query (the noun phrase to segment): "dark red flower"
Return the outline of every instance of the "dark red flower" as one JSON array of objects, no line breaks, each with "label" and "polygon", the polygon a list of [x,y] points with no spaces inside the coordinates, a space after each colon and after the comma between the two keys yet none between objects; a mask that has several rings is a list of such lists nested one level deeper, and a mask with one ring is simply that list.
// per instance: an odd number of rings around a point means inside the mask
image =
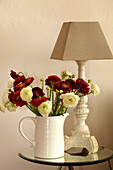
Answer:
[{"label": "dark red flower", "polygon": [[9,100],[13,103],[14,103],[13,100],[14,94],[15,93],[11,91],[8,95]]},{"label": "dark red flower", "polygon": [[27,78],[24,82],[26,87],[27,86],[28,86],[33,82],[34,78],[32,77]]},{"label": "dark red flower", "polygon": [[54,85],[56,82],[61,82],[61,80],[58,76],[54,75],[52,75],[50,76],[45,80],[47,86],[48,85],[50,87],[52,87],[51,84],[52,81]]},{"label": "dark red flower", "polygon": [[13,103],[17,105],[15,106],[20,106],[21,107],[27,104],[26,103],[26,102],[21,99],[20,95],[20,91],[18,91],[14,94],[13,99]]},{"label": "dark red flower", "polygon": [[25,86],[25,84],[21,82],[19,83],[15,86],[14,87],[14,91],[16,92],[17,91],[21,91]]},{"label": "dark red flower", "polygon": [[15,87],[18,83],[22,82],[22,83],[25,81],[25,77],[23,76],[19,76],[19,77],[15,79],[14,84]]},{"label": "dark red flower", "polygon": [[50,98],[44,97],[36,99],[32,99],[31,104],[36,107],[37,107],[42,103],[48,100],[50,100]]},{"label": "dark red flower", "polygon": [[54,83],[53,91],[54,90],[56,93],[56,89],[59,89],[59,84],[60,86],[61,81],[58,81]]},{"label": "dark red flower", "polygon": [[42,97],[45,95],[42,90],[42,89],[38,87],[34,87],[32,90],[33,94],[33,98],[32,96],[33,99],[39,98],[39,96]]},{"label": "dark red flower", "polygon": [[78,88],[78,92],[84,94],[84,95],[89,93],[89,86],[88,88],[89,84],[81,78],[78,78],[76,81],[76,83],[74,87],[74,90],[75,88],[77,90]]},{"label": "dark red flower", "polygon": [[62,81],[59,85],[59,90],[63,90],[71,92],[69,91],[73,90],[71,89],[71,85],[67,82],[66,81]]},{"label": "dark red flower", "polygon": [[64,80],[70,84],[72,89],[74,89],[76,82],[74,80],[70,79],[68,79]]},{"label": "dark red flower", "polygon": [[20,75],[16,74],[16,72],[12,70],[11,69],[11,73],[10,74],[13,79],[17,79],[19,76]]}]

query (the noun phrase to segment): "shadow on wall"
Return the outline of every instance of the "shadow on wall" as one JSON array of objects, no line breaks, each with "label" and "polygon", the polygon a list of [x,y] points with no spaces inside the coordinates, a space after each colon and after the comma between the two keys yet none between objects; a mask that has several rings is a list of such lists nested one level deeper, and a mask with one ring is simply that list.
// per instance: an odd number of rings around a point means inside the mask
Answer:
[{"label": "shadow on wall", "polygon": [[65,134],[70,136],[71,134],[72,129],[73,131],[74,125],[74,118],[75,120],[74,116],[75,118],[74,114],[74,110],[70,108],[69,108],[67,112],[69,113],[69,116],[66,118],[64,126],[64,132]]},{"label": "shadow on wall", "polygon": [[99,142],[99,144],[109,148],[110,149],[112,149],[113,147],[113,141],[112,143],[113,137],[113,101],[111,92],[105,91],[103,92],[105,93],[100,93],[100,97],[98,97],[97,101],[96,99],[92,99],[90,98],[89,102],[90,114],[89,114],[87,123],[88,123],[90,130],[92,135],[95,135],[97,139]]}]

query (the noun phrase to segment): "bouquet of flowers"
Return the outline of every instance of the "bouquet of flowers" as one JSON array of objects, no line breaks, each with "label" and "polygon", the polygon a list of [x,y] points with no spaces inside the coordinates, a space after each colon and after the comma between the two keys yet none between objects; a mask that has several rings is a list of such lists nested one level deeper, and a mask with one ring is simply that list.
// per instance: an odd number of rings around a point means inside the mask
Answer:
[{"label": "bouquet of flowers", "polygon": [[[38,116],[42,116],[46,117],[51,116],[57,116],[62,115],[68,111],[66,110],[70,107],[76,107],[80,98],[86,95],[92,94],[96,95],[100,93],[100,89],[99,89],[98,85],[94,84],[95,83],[91,84],[91,80],[86,81],[80,78],[76,79],[75,80],[75,75],[67,71],[63,71],[61,74],[61,78],[56,75],[51,75],[46,78],[48,79],[41,78],[40,80],[42,84],[42,87],[34,87],[31,85],[35,78],[31,77],[26,78],[24,74],[22,72],[16,73],[15,71],[11,70],[10,76],[11,76],[8,84],[8,88],[4,93],[3,97],[2,98],[2,103],[0,103],[0,111],[5,112],[6,107],[8,111],[13,112],[11,111],[16,111],[17,107],[21,107],[25,106]],[[45,96],[44,90],[44,86],[46,86],[46,94]]]}]

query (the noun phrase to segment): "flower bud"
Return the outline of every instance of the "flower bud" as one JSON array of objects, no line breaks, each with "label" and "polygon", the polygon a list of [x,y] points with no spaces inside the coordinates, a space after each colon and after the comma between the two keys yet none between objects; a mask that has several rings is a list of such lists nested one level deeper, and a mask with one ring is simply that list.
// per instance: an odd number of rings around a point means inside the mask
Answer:
[{"label": "flower bud", "polygon": [[60,90],[60,93],[63,93],[63,90]]},{"label": "flower bud", "polygon": [[46,90],[50,90],[50,87],[48,86],[47,85]]},{"label": "flower bud", "polygon": [[46,79],[43,78],[41,78],[40,81],[42,82]]},{"label": "flower bud", "polygon": [[59,90],[56,89],[56,93],[59,93]]},{"label": "flower bud", "polygon": [[91,80],[89,78],[88,83],[91,83]]},{"label": "flower bud", "polygon": [[75,78],[75,75],[73,73],[72,78]]}]

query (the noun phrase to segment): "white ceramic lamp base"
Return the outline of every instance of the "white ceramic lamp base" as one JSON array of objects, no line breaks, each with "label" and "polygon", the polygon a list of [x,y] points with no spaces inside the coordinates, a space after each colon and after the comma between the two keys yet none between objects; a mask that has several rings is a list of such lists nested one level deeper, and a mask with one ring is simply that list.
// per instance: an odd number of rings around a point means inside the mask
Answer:
[{"label": "white ceramic lamp base", "polygon": [[73,134],[69,137],[70,136],[65,136],[65,150],[69,149],[71,147],[85,147],[89,152],[90,153],[94,153],[98,151],[98,143],[95,137],[90,135],[90,132],[88,127],[85,123],[85,121],[87,118],[89,112],[89,108],[88,110],[86,103],[88,98],[87,97],[86,95],[85,97],[81,98],[81,99],[76,109],[75,110],[75,114],[77,122],[77,124],[75,126],[73,131],[71,133]]},{"label": "white ceramic lamp base", "polygon": [[[71,132],[71,136],[69,137],[70,136],[65,136],[65,150],[69,149],[71,147],[86,147],[84,148],[88,149],[89,153],[93,153],[97,152],[99,147],[98,144],[98,143],[95,137],[90,135],[89,127],[86,125],[85,120],[87,119],[89,112],[89,110],[86,103],[87,103],[88,99],[88,98],[89,97],[85,96],[81,98],[77,106],[74,111],[75,112],[75,116],[77,121],[77,123],[74,128],[75,129]],[[87,61],[77,61],[78,67],[78,76],[79,78],[83,78],[85,81],[85,62]]]}]

